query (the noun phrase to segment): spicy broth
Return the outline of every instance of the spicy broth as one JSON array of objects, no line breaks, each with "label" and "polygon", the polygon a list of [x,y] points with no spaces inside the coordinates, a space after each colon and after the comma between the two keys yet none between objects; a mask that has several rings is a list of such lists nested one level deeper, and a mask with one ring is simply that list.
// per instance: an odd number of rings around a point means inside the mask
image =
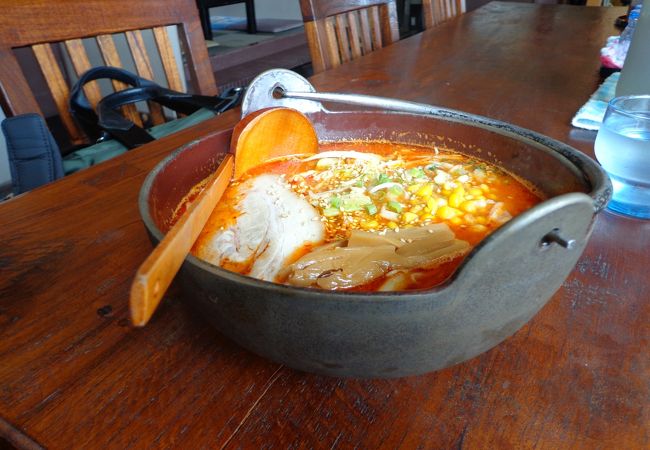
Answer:
[{"label": "spicy broth", "polygon": [[[202,247],[207,246],[214,235],[233,225],[241,213],[237,206],[243,195],[238,186],[264,174],[278,174],[285,186],[315,209],[324,227],[323,241],[319,243],[307,243],[293,252],[281,264],[287,267],[319,245],[347,240],[354,229],[379,235],[405,229],[439,223],[446,223],[457,238],[466,241],[473,247],[486,236],[507,221],[543,200],[534,189],[495,165],[457,153],[410,145],[379,142],[337,142],[322,144],[315,158],[288,157],[258,166],[230,185],[193,248],[193,253],[200,257]],[[429,288],[441,283],[452,274],[465,256],[459,256],[431,267],[409,269],[413,282],[403,289],[418,289]],[[222,258],[218,265],[241,274],[249,274],[255,259],[234,262]],[[387,276],[376,278],[365,284],[347,288],[351,290],[375,290],[382,286]],[[272,281],[285,282],[286,276],[279,275]],[[177,208],[179,212],[184,209],[186,201]]]}]

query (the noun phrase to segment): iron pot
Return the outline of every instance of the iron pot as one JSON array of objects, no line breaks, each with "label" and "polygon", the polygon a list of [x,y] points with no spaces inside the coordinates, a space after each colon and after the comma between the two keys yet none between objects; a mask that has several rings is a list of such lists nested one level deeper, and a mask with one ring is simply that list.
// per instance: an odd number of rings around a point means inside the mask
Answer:
[{"label": "iron pot", "polygon": [[[499,165],[532,184],[549,198],[502,226],[474,248],[451,278],[439,287],[424,291],[376,293],[334,292],[280,285],[232,273],[189,255],[180,271],[185,300],[201,311],[203,316],[225,335],[253,352],[296,369],[333,376],[354,377],[396,377],[424,373],[460,363],[490,349],[514,333],[542,308],[570,273],[585,248],[597,213],[605,206],[611,194],[611,184],[597,163],[569,146],[525,129],[489,119],[425,105],[400,102],[393,110],[331,111],[323,108],[319,100],[296,94],[301,100],[292,99],[291,86],[280,85],[287,96],[274,100],[271,90],[278,88],[277,76],[265,84],[262,103],[252,98],[260,93],[252,89],[243,107],[245,114],[258,108],[281,104],[303,110],[314,121],[320,141],[355,140],[382,140],[423,145],[451,145],[461,152]],[[189,189],[215,170],[222,155],[229,150],[231,130],[217,132],[177,150],[152,171],[141,189],[139,206],[144,223],[154,242],[158,242],[169,227],[171,213]],[[311,90],[302,83],[300,91]]]}]

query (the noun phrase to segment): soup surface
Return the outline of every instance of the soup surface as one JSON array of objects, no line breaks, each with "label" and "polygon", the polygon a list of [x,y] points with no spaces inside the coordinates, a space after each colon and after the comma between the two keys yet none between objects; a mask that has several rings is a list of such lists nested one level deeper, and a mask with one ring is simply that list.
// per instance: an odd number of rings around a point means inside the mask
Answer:
[{"label": "soup surface", "polygon": [[[428,288],[441,283],[455,270],[469,250],[495,229],[542,200],[531,188],[496,166],[458,153],[408,145],[374,142],[339,142],[321,145],[318,154],[308,157],[293,156],[268,162],[250,171],[229,186],[191,251],[195,256],[226,269],[261,279],[300,286],[327,289],[369,290],[404,290]],[[192,197],[191,192],[177,210],[179,215]]]}]

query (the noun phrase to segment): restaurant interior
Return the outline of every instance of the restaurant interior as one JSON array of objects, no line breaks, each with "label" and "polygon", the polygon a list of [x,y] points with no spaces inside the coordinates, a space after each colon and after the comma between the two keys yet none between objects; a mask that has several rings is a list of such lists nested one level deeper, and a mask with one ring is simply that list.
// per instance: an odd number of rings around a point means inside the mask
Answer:
[{"label": "restaurant interior", "polygon": [[0,450],[57,448],[213,448],[650,449],[650,281],[650,0],[33,0],[3,2],[0,29]]}]

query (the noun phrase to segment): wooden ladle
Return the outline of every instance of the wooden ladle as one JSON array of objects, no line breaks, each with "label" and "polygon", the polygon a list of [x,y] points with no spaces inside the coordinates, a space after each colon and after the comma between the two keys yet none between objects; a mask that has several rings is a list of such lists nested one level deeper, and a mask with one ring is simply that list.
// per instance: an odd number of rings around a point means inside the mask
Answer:
[{"label": "wooden ladle", "polygon": [[[233,156],[228,153],[218,168],[208,179],[205,187],[173,226],[139,268],[131,287],[130,306],[132,323],[136,326],[146,325],[208,220],[211,214],[233,177]],[[318,141],[315,131],[310,121],[300,112],[287,108],[268,108],[251,113],[234,127],[231,143],[230,153],[234,153],[234,179],[238,178],[248,170],[273,158],[295,154],[313,154],[317,152]]]}]

